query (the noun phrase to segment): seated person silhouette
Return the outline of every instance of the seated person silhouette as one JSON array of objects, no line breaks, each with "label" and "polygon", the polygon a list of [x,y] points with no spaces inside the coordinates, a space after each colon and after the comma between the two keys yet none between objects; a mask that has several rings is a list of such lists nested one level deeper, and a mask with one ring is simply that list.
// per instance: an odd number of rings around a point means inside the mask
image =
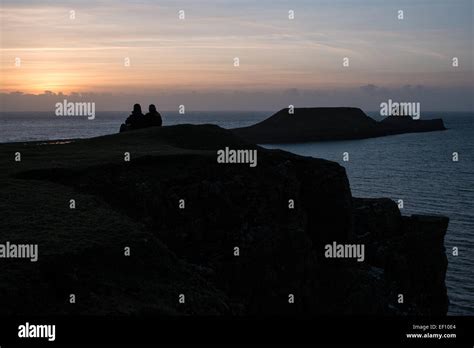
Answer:
[{"label": "seated person silhouette", "polygon": [[149,112],[145,115],[145,119],[144,117],[146,127],[157,126],[162,126],[162,120],[161,116],[159,112],[158,113],[154,104],[150,104],[152,105],[149,105]]},{"label": "seated person silhouette", "polygon": [[121,125],[120,129],[120,133],[121,132],[129,130],[137,129],[145,127],[145,121],[143,113],[142,113],[140,104],[134,104],[133,110],[131,115],[126,119],[125,123]]}]

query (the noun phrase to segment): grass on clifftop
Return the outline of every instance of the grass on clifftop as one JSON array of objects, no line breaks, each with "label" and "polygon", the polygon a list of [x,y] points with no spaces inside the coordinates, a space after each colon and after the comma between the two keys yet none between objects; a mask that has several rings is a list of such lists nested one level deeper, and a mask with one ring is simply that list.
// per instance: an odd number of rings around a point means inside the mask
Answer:
[{"label": "grass on clifftop", "polygon": [[[2,259],[2,271],[0,275],[0,311],[3,315],[27,313],[48,314],[72,313],[117,314],[140,314],[144,313],[167,314],[181,312],[226,313],[225,296],[208,284],[194,270],[193,266],[181,261],[139,223],[115,211],[105,202],[96,196],[77,192],[72,188],[48,181],[19,179],[19,173],[48,168],[84,168],[92,165],[124,162],[124,152],[130,152],[132,160],[146,155],[157,156],[188,154],[215,155],[215,149],[225,143],[230,146],[242,143],[228,132],[215,126],[181,126],[154,128],[88,139],[74,140],[70,143],[62,144],[46,141],[0,144],[0,215],[1,219],[0,242],[39,244],[39,262],[22,259]],[[186,292],[189,304],[185,308],[178,305],[178,294]],[[77,304],[69,304],[69,294],[76,294]],[[69,209],[69,199],[76,199],[76,209]],[[124,256],[124,247],[131,247],[131,257]],[[21,152],[21,162],[14,162],[16,152]],[[201,303],[214,303],[208,308],[199,307]],[[201,296],[207,301],[198,301]]]}]

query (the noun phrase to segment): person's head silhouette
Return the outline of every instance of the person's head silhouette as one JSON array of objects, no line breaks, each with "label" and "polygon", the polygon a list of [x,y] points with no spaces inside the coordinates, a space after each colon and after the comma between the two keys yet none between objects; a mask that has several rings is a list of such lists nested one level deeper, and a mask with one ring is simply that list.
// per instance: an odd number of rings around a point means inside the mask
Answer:
[{"label": "person's head silhouette", "polygon": [[150,104],[149,107],[149,112],[151,113],[155,113],[157,112],[156,107],[154,104]]},{"label": "person's head silhouette", "polygon": [[133,111],[134,114],[141,114],[142,112],[140,104],[134,104]]}]

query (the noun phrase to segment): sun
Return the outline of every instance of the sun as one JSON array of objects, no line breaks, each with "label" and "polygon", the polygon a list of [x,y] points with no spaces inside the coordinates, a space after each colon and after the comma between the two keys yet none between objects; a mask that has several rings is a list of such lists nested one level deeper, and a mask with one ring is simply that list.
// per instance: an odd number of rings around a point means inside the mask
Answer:
[{"label": "sun", "polygon": [[14,92],[15,91],[20,91],[24,93],[39,94],[49,91],[56,93],[62,92],[64,94],[68,94],[71,92],[81,92],[82,90],[83,82],[79,74],[66,72],[45,72],[40,70],[26,69],[14,72],[16,74],[9,74],[5,76],[3,90]]},{"label": "sun", "polygon": [[29,82],[27,85],[35,94],[42,93],[45,91],[51,91],[57,93],[61,92],[64,93],[68,93],[72,91],[75,86],[75,82],[68,73],[44,73],[32,74]]}]

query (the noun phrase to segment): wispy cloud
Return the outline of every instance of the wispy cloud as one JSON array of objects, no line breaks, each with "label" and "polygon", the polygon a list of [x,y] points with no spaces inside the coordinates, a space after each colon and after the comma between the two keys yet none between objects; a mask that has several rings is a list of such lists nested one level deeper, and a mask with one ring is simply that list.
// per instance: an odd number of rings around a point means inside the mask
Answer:
[{"label": "wispy cloud", "polygon": [[[59,4],[54,1],[3,0],[0,10],[2,25],[1,61],[2,90],[8,92],[16,90],[38,93],[47,88],[59,91],[106,91],[118,93],[131,89],[152,90],[166,88],[170,90],[197,89],[231,90],[236,88],[273,90],[288,88],[353,88],[370,83],[380,86],[398,86],[417,83],[434,86],[468,86],[472,84],[472,2],[463,0],[452,2],[433,0],[400,1],[387,3],[371,0],[349,1],[233,1],[159,1],[63,1]],[[406,20],[398,21],[395,13],[401,7],[405,12]],[[461,65],[454,71],[450,64],[452,57],[458,57]],[[186,20],[178,20],[179,9],[185,10]],[[233,57],[240,57],[240,68],[233,67]],[[341,65],[344,57],[350,58],[350,66],[345,68]],[[289,9],[295,10],[295,20],[288,20]],[[21,67],[14,67],[15,58],[21,58]],[[131,67],[124,67],[124,58],[130,58]],[[71,9],[76,11],[74,21],[69,18]]]}]

